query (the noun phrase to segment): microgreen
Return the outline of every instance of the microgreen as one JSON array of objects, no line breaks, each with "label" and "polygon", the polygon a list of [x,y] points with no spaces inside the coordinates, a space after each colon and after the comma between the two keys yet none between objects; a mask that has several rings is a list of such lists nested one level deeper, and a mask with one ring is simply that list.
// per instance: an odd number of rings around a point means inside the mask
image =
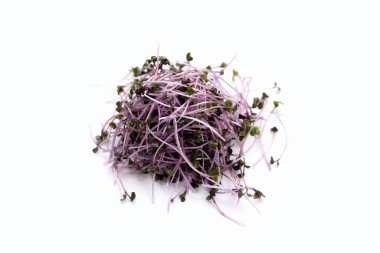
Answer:
[{"label": "microgreen", "polygon": [[[132,67],[133,79],[124,86],[116,86],[119,99],[116,103],[116,114],[109,119],[98,136],[94,139],[96,147],[91,150],[96,153],[100,150],[110,154],[109,163],[117,174],[118,183],[124,191],[121,200],[135,201],[136,192],[128,193],[119,175],[124,172],[151,174],[156,181],[165,181],[173,190],[170,196],[170,204],[176,197],[183,203],[188,192],[200,186],[210,192],[206,198],[223,215],[216,203],[217,194],[235,194],[238,198],[247,197],[257,199],[265,196],[259,191],[245,184],[245,171],[251,167],[246,164],[244,143],[251,136],[261,141],[266,122],[262,112],[270,95],[265,93],[253,99],[253,104],[249,104],[237,90],[232,94],[227,94],[219,81],[228,65],[224,62],[215,67],[198,68],[189,64],[193,59],[190,53],[186,53],[186,62],[171,63],[165,56],[153,56],[146,60],[141,67]],[[239,76],[238,71],[232,70],[232,79]],[[277,127],[273,127],[269,130],[274,134],[278,131]],[[272,156],[269,164],[279,163]],[[232,181],[231,186],[225,185],[224,181]],[[278,107],[280,102],[273,101],[274,106]]]}]

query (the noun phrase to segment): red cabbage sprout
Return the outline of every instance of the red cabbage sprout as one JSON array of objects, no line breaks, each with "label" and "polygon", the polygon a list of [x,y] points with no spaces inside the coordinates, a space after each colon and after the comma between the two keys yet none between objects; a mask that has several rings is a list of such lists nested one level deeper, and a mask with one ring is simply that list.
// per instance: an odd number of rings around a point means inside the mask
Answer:
[{"label": "red cabbage sprout", "polygon": [[[269,102],[269,96],[265,93],[253,99],[253,103],[247,103],[246,95],[224,79],[223,74],[229,64],[224,63],[214,67],[197,68],[191,64],[192,56],[188,53],[185,62],[172,63],[164,56],[153,56],[145,62],[141,68],[135,67],[130,71],[133,76],[127,84],[117,87],[118,100],[116,104],[116,112],[104,125],[100,135],[95,137],[96,146],[93,150],[94,154],[100,150],[109,154],[108,162],[116,174],[117,181],[122,190],[122,200],[134,201],[136,193],[127,191],[120,177],[122,172],[151,174],[153,181],[165,180],[173,189],[169,198],[169,204],[177,198],[184,203],[188,192],[200,187],[208,192],[207,200],[224,216],[233,221],[238,222],[227,216],[219,207],[215,199],[216,194],[234,193],[238,198],[257,199],[265,197],[263,193],[254,187],[248,186],[245,180],[246,171],[250,166],[245,163],[245,153],[257,143],[261,152],[260,158],[253,166],[263,159],[269,168],[274,164],[278,165],[283,152],[277,159],[268,158],[261,142],[261,137],[267,122],[263,113],[265,107],[271,107],[270,115],[278,116],[277,109],[281,102],[275,101]],[[248,86],[248,81],[240,76],[237,70],[232,70],[233,81],[240,80],[243,85]],[[245,149],[247,137],[255,138],[251,145]],[[274,126],[270,130],[274,136],[279,129]],[[279,89],[276,83],[274,88]],[[245,92],[247,87],[243,87]]]}]

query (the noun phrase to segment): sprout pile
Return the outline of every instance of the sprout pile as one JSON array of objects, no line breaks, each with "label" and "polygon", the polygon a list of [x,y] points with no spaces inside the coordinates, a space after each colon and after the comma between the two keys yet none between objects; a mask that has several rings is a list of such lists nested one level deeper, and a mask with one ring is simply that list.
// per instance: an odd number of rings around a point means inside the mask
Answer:
[{"label": "sprout pile", "polygon": [[[281,102],[275,101],[269,102],[269,97],[265,92],[248,103],[245,95],[223,78],[224,73],[229,64],[224,63],[213,67],[197,68],[191,64],[192,56],[188,53],[185,62],[172,63],[164,56],[154,56],[146,60],[142,67],[134,67],[131,71],[132,76],[127,84],[117,87],[118,100],[116,104],[116,112],[104,125],[100,134],[94,138],[96,146],[93,150],[94,154],[100,150],[109,154],[109,162],[116,174],[117,181],[122,191],[122,200],[134,201],[136,193],[127,191],[120,177],[122,172],[151,174],[154,181],[165,181],[173,189],[169,198],[169,204],[177,198],[184,203],[188,192],[200,187],[208,192],[206,199],[213,204],[220,213],[228,218],[219,208],[215,199],[215,195],[224,193],[235,194],[239,198],[243,197],[257,199],[265,196],[262,192],[247,185],[244,176],[249,167],[245,162],[245,153],[255,143],[262,147],[261,136],[265,126],[265,119],[262,112],[269,106],[273,114]],[[278,164],[280,159],[268,158],[261,147],[261,158],[269,165]],[[232,70],[233,80],[247,84],[236,70]],[[245,142],[250,137],[255,138],[249,148],[245,150]],[[271,127],[273,135],[278,131],[277,127]]]}]

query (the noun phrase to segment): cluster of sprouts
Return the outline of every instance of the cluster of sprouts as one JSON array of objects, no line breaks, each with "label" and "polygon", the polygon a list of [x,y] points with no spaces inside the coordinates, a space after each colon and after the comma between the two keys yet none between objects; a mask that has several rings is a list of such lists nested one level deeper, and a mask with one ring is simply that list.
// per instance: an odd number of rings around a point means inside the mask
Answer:
[{"label": "cluster of sprouts", "polygon": [[[257,199],[265,196],[262,192],[248,185],[244,179],[246,171],[250,166],[245,163],[245,153],[255,142],[261,144],[261,137],[265,121],[262,111],[269,105],[274,113],[281,102],[275,101],[269,102],[267,93],[263,93],[250,102],[246,101],[246,95],[222,78],[228,64],[224,63],[214,67],[197,68],[190,63],[193,59],[188,52],[185,62],[172,64],[168,59],[162,56],[153,56],[140,67],[132,68],[133,77],[128,84],[117,87],[118,98],[115,114],[105,123],[100,135],[95,137],[96,146],[93,150],[94,154],[100,150],[109,154],[109,162],[116,174],[118,182],[122,190],[122,200],[128,199],[132,202],[136,197],[136,193],[127,191],[120,177],[122,172],[151,174],[154,181],[166,181],[173,189],[169,199],[169,203],[178,197],[183,203],[188,193],[199,187],[207,190],[208,194],[206,198],[224,215],[215,201],[216,194],[235,194],[239,198],[243,197]],[[261,158],[269,165],[278,164],[279,159],[268,158],[264,152]],[[250,137],[254,138],[251,146],[246,150],[246,140]],[[233,79],[242,80],[237,71],[233,69]],[[274,126],[270,131],[274,134],[279,130]]]}]

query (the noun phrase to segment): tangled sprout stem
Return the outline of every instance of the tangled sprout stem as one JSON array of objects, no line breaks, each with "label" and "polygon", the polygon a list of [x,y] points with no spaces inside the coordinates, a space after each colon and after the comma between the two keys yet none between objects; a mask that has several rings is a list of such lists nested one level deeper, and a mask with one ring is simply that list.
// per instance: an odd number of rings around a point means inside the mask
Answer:
[{"label": "tangled sprout stem", "polygon": [[[248,136],[255,138],[248,150],[256,143],[261,147],[262,157],[268,165],[279,164],[279,159],[267,158],[261,143],[261,137],[266,123],[262,113],[265,107],[270,104],[266,93],[254,99],[252,105],[247,102],[244,94],[224,80],[222,76],[228,64],[224,63],[216,67],[197,68],[191,64],[192,56],[188,53],[185,62],[172,64],[168,59],[162,56],[153,56],[144,63],[142,68],[136,67],[132,68],[133,77],[127,85],[117,87],[119,99],[116,103],[116,113],[105,124],[100,134],[95,139],[96,147],[92,150],[95,154],[99,149],[109,154],[109,162],[116,173],[118,182],[123,190],[122,200],[128,199],[132,201],[136,198],[136,193],[127,191],[120,177],[122,171],[137,173],[151,174],[154,180],[164,180],[173,187],[169,203],[178,197],[184,203],[187,193],[199,187],[206,189],[209,193],[206,199],[212,203],[220,213],[224,215],[215,201],[216,194],[231,193],[238,196],[257,199],[265,196],[262,192],[247,185],[244,178],[246,170],[249,166],[245,163],[244,148]],[[249,85],[239,75],[237,71],[233,70],[233,80],[238,79],[245,85]],[[280,102],[274,100],[271,114],[275,114]],[[225,84],[235,93],[231,95],[225,88]],[[274,134],[279,130],[274,126],[270,131]]]}]

